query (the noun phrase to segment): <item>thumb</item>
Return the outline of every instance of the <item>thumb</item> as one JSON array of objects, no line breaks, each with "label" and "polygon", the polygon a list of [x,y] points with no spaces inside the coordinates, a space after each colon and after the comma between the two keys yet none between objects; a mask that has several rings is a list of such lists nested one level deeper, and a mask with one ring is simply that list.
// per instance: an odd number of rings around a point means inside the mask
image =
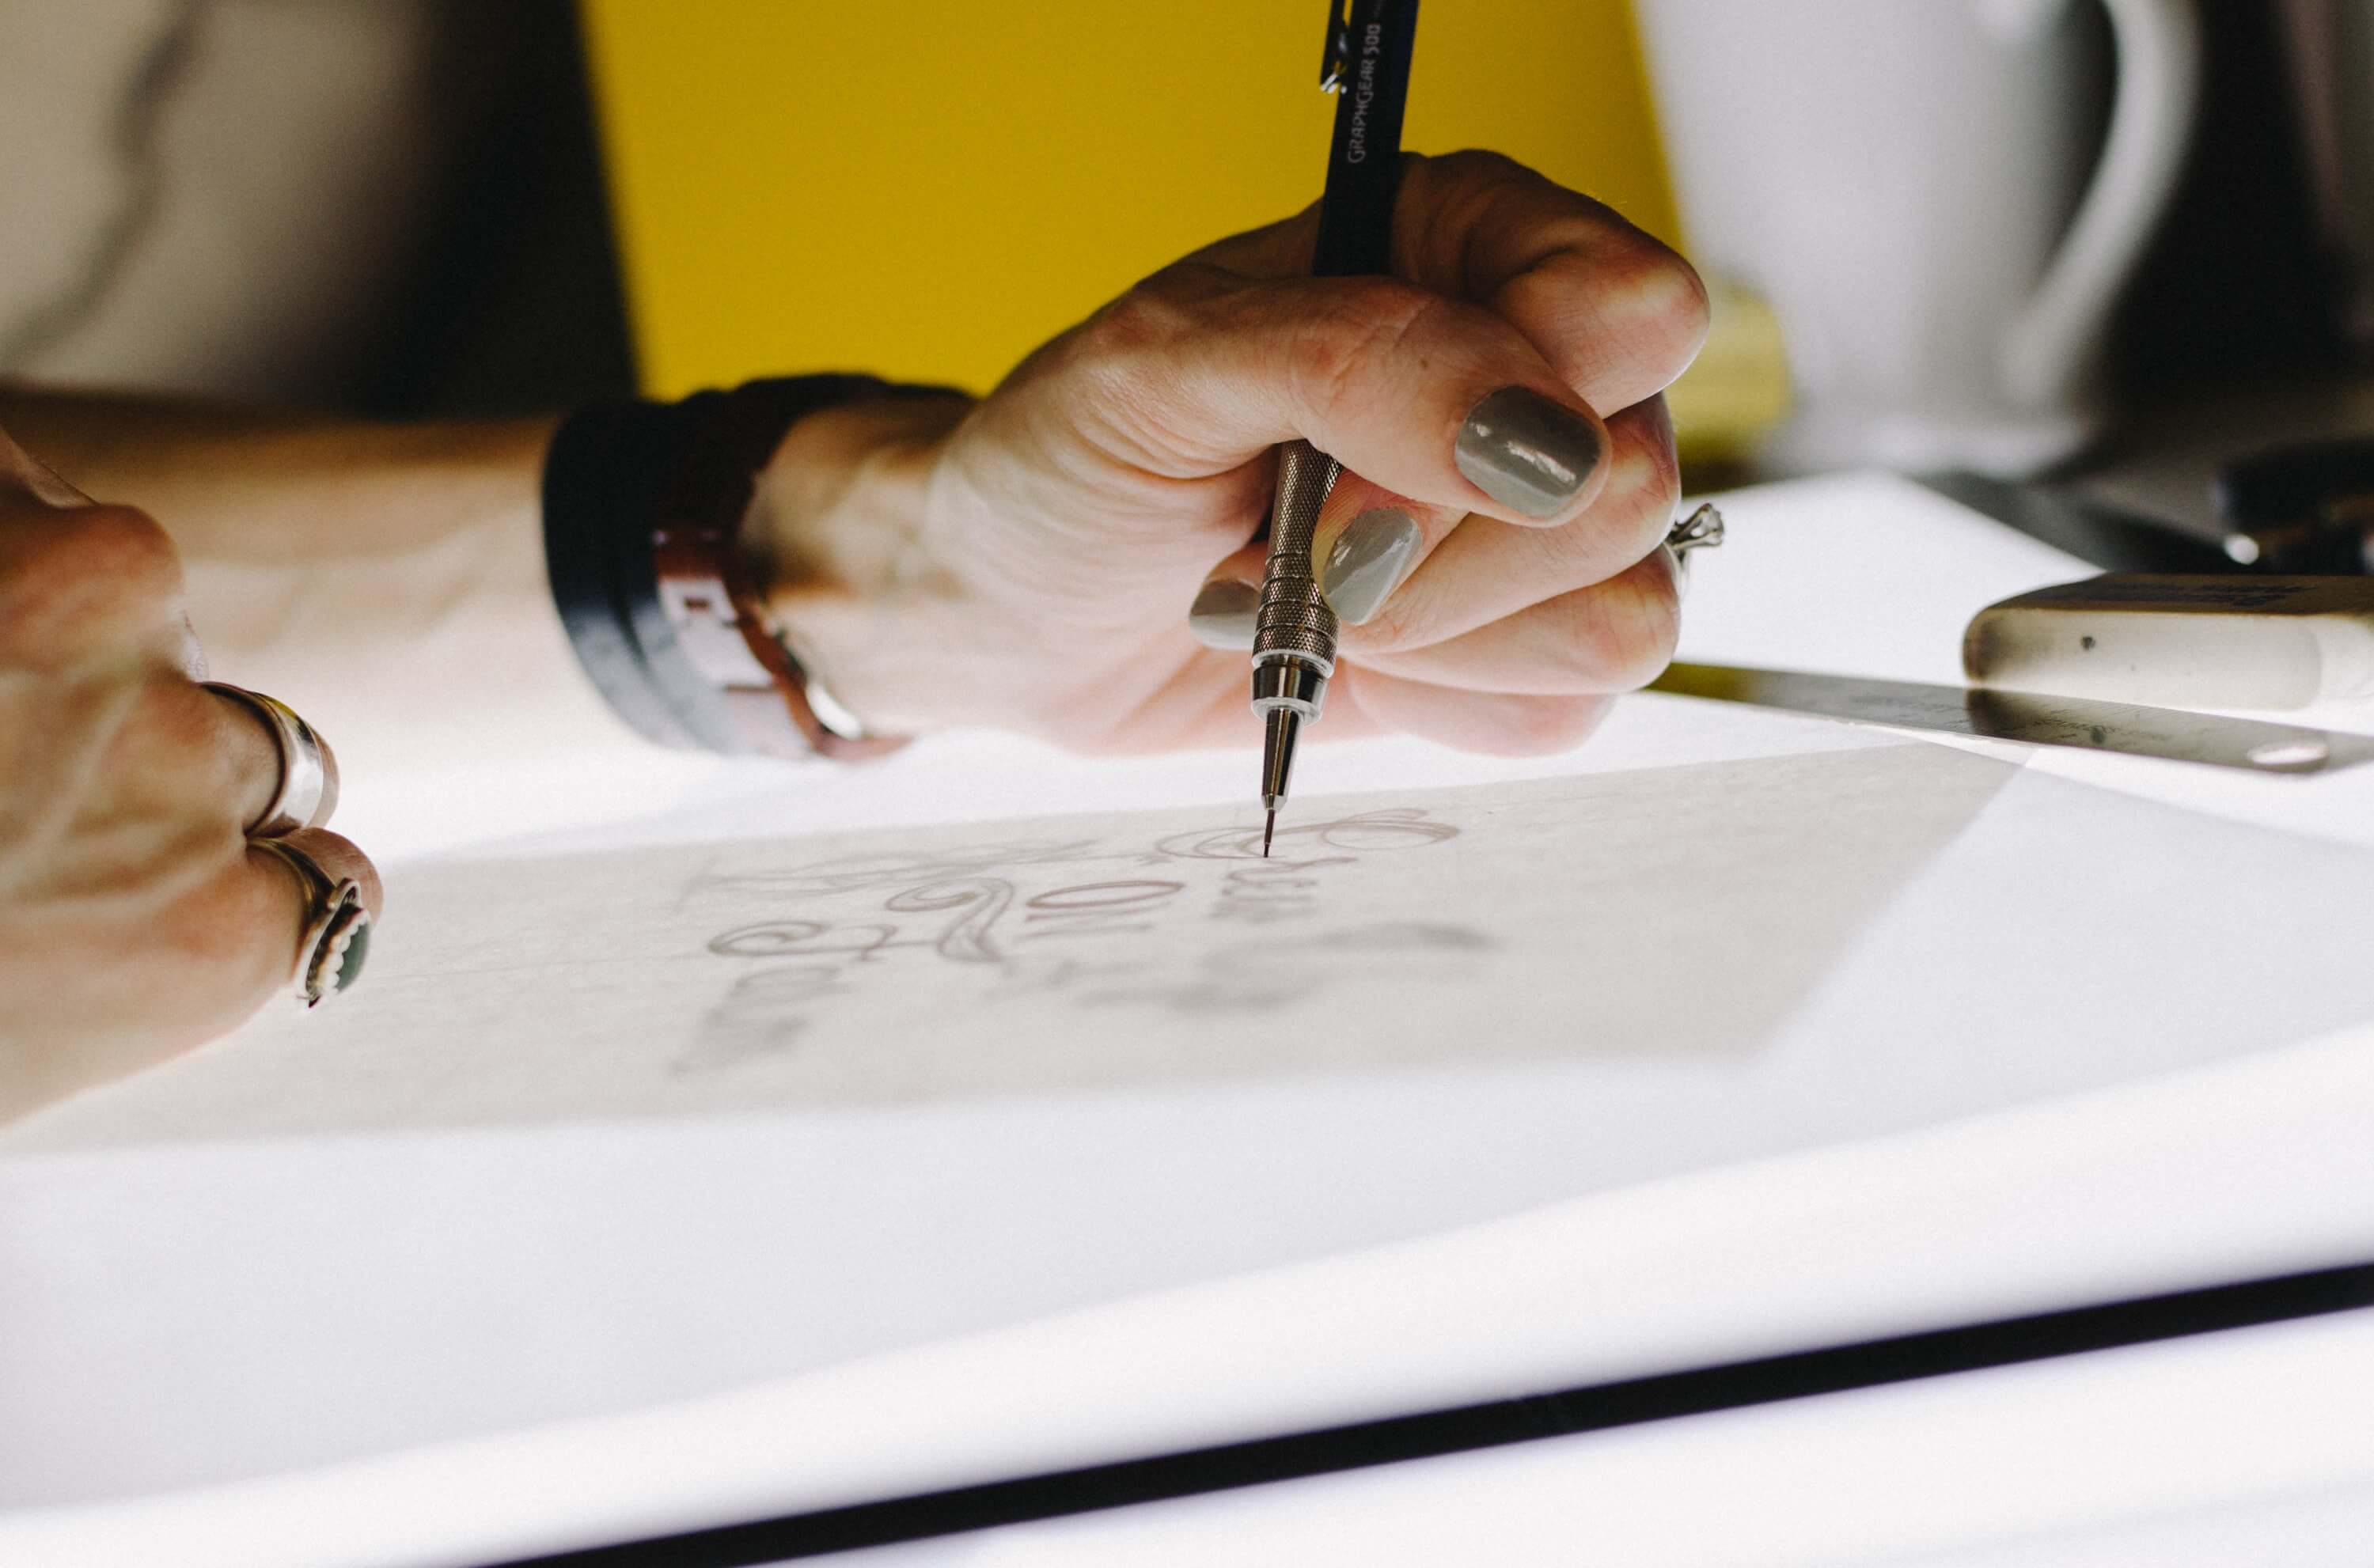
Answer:
[{"label": "thumb", "polygon": [[[7,431],[0,428],[0,512],[11,502],[18,506],[20,520],[35,525],[35,533],[50,537],[53,524],[64,529],[69,538],[78,532],[88,535],[100,518],[88,510],[100,504],[21,447]],[[206,678],[207,663],[185,608],[180,605],[179,565],[155,520],[140,517],[130,532],[144,532],[163,545],[166,556],[172,558],[173,602],[169,624],[160,634],[160,651],[194,682]],[[58,517],[55,513],[84,513],[79,517]],[[135,556],[153,553],[135,548]]]},{"label": "thumb", "polygon": [[95,504],[89,497],[25,450],[4,429],[0,429],[0,488],[13,489],[53,508],[73,508]]}]

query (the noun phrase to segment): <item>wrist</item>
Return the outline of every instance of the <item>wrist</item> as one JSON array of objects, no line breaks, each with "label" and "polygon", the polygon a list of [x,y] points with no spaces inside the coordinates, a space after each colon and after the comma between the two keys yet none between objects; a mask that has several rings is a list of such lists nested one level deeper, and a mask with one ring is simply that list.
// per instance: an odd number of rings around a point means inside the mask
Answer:
[{"label": "wrist", "polygon": [[962,641],[969,591],[934,546],[934,494],[941,485],[941,454],[973,400],[951,395],[871,400],[817,411],[793,425],[758,480],[743,537],[747,564],[789,645],[815,680],[872,732],[911,735],[979,717],[981,696],[970,690],[979,678]]}]

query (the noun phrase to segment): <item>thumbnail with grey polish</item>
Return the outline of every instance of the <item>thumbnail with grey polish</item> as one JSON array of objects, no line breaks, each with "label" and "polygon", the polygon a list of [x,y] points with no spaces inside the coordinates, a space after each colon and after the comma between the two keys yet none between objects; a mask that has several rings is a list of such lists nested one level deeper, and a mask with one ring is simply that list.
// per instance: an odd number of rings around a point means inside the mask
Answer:
[{"label": "thumbnail with grey polish", "polygon": [[1530,516],[1546,517],[1561,509],[1580,490],[1600,457],[1598,434],[1592,425],[1572,411],[1526,388],[1508,387],[1487,395],[1471,409],[1457,437],[1454,458],[1461,473],[1496,501]]},{"label": "thumbnail with grey polish", "polygon": [[1189,614],[1190,631],[1200,641],[1216,649],[1248,649],[1253,645],[1260,592],[1255,584],[1223,579],[1206,582],[1193,602]]},{"label": "thumbnail with grey polish", "polygon": [[1341,621],[1357,626],[1371,619],[1407,573],[1423,539],[1417,524],[1407,512],[1396,508],[1376,508],[1363,512],[1348,522],[1330,551],[1322,578],[1322,590]]}]

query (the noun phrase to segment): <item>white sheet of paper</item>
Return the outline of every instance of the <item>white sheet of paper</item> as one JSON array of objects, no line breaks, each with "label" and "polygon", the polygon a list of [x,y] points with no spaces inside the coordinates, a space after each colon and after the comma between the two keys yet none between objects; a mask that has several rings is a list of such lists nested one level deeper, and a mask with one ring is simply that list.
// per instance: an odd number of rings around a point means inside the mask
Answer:
[{"label": "white sheet of paper", "polygon": [[1263,858],[1257,813],[1244,806],[409,868],[394,873],[369,991],[319,1018],[271,1013],[229,1043],[65,1107],[15,1136],[19,1145],[934,1102],[1534,1062],[1710,1066],[1752,1055],[1890,899],[1969,825],[2015,770],[1941,747],[1894,747],[1295,804]]},{"label": "white sheet of paper", "polygon": [[[23,1303],[0,1364],[0,1500],[60,1501],[212,1480],[719,1390],[1127,1296],[1444,1231],[1597,1189],[1903,1129],[2302,1039],[2374,1013],[2356,916],[2374,855],[2220,823],[2013,769],[1957,749],[1910,744],[1301,805],[1295,875],[1245,858],[1244,822],[1208,810],[802,841],[411,867],[391,880],[416,934],[392,920],[370,990],[318,1018],[283,1021],[29,1121],[0,1141],[0,1258]],[[1308,1000],[1276,990],[1281,932],[1323,957]],[[93,1426],[96,1389],[139,1401],[140,1421]],[[1098,922],[1092,933],[1024,940],[1039,912]],[[1135,902],[1067,912],[1082,889],[1121,884]],[[1250,884],[1284,914],[1223,914]],[[550,1136],[426,1131],[544,1123]]]}]

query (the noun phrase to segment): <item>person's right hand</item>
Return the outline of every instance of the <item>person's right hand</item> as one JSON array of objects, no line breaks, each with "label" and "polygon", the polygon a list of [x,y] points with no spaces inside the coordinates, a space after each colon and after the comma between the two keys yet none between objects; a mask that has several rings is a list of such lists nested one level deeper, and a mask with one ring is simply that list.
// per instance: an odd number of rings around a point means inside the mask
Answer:
[{"label": "person's right hand", "polygon": [[1312,277],[1318,209],[1208,246],[1152,275],[1034,353],[976,406],[954,399],[853,404],[799,421],[761,481],[753,534],[774,584],[770,601],[817,678],[873,731],[899,734],[958,725],[1017,730],[1087,753],[1257,743],[1247,678],[1277,445],[1300,437],[1346,466],[1319,515],[1311,560],[1344,627],[1322,740],[1385,730],[1485,753],[1557,751],[1586,736],[1618,693],[1650,682],[1670,660],[1679,624],[1677,570],[1665,541],[1679,496],[1673,435],[1660,394],[1689,363],[1707,330],[1706,291],[1686,261],[1610,209],[1495,154],[1405,158],[1395,204],[1393,276]]},{"label": "person's right hand", "polygon": [[[200,686],[204,662],[182,611],[180,560],[163,530],[140,510],[92,503],[0,433],[0,1119],[159,1060],[229,1030],[290,984],[310,895],[286,860],[251,848],[243,831],[267,808],[279,780],[279,752],[262,719],[239,702]],[[381,889],[371,863],[346,838],[311,827],[287,837],[335,879],[356,878],[374,917]]]}]

